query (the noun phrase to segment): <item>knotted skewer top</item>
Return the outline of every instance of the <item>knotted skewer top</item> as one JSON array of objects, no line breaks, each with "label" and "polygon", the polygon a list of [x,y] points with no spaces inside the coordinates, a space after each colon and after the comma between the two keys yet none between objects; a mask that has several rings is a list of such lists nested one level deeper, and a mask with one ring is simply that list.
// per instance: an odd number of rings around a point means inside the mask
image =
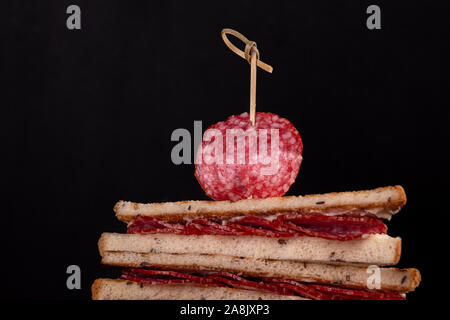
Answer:
[{"label": "knotted skewer top", "polygon": [[[273,67],[263,62],[259,58],[260,56],[257,47],[256,42],[248,40],[245,36],[238,32],[232,29],[226,28],[221,31],[222,38],[225,43],[229,49],[239,56],[247,60],[251,67],[250,86],[250,118],[252,125],[255,125],[256,105],[256,76],[257,66],[268,72],[272,74]],[[228,39],[227,34],[233,35],[240,40],[245,43],[245,47],[244,52],[238,48]]]}]

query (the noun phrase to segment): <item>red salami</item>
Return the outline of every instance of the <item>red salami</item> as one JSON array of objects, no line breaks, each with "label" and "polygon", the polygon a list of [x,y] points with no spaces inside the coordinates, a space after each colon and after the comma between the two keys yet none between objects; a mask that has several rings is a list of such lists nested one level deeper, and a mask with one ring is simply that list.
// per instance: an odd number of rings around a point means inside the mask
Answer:
[{"label": "red salami", "polygon": [[278,215],[273,221],[263,217],[246,216],[229,220],[219,221],[219,222],[203,218],[190,221],[183,224],[160,221],[154,218],[148,217],[137,217],[128,227],[127,233],[172,233],[186,235],[221,235],[240,236],[247,235],[271,237],[284,237],[305,236],[318,237],[327,239],[344,241],[361,238],[364,234],[384,234],[388,231],[386,225],[381,221],[375,218],[365,217],[333,216],[328,216],[317,214],[298,213],[296,214]]},{"label": "red salami", "polygon": [[280,225],[291,229],[309,236],[318,237],[334,240],[350,240],[359,238],[366,234],[385,234],[387,231],[387,226],[381,221],[375,218],[365,217],[333,216],[329,216],[317,214],[292,214],[288,215],[279,215],[276,220]]},{"label": "red salami", "polygon": [[406,299],[397,293],[387,292],[381,292],[361,290],[349,289],[338,287],[333,286],[317,285],[311,285],[311,287],[317,290],[329,295],[329,300],[345,299],[360,300],[404,300]]},{"label": "red salami", "polygon": [[174,284],[191,283],[203,285],[226,286],[222,282],[214,280],[213,278],[201,276],[195,276],[188,273],[171,271],[158,270],[142,269],[133,268],[131,269],[123,271],[122,278],[124,278],[131,281],[148,284],[167,284],[169,283]]},{"label": "red salami", "polygon": [[236,201],[241,199],[274,197],[284,195],[296,179],[302,159],[303,146],[301,138],[297,130],[288,120],[271,113],[256,113],[256,121],[254,126],[251,125],[248,112],[243,114],[231,116],[225,121],[213,125],[206,131],[197,153],[195,173],[197,179],[207,195],[216,200],[227,200]]},{"label": "red salami", "polygon": [[239,289],[267,291],[276,293],[282,295],[296,295],[311,299],[322,300],[405,300],[400,294],[391,292],[374,291],[351,289],[326,285],[320,285],[308,283],[302,283],[298,281],[276,278],[246,278],[229,272],[213,271],[196,272],[196,274],[185,272],[133,268],[123,271],[122,278],[132,281],[151,285],[166,284],[194,284],[210,286],[229,287]]}]

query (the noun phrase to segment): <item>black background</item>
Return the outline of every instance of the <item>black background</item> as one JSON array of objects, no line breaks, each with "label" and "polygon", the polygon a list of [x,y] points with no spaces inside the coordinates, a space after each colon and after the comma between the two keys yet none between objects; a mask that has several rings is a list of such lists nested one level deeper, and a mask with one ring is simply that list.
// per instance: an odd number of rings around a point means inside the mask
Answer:
[{"label": "black background", "polygon": [[[91,282],[98,276],[117,275],[117,271],[101,267],[96,242],[103,231],[124,232],[126,227],[115,219],[112,208],[119,199],[143,202],[207,199],[193,175],[194,165],[173,165],[169,154],[175,143],[170,140],[173,129],[185,128],[193,132],[193,120],[203,120],[203,129],[214,123],[248,110],[249,64],[226,48],[219,34],[223,27],[234,28],[258,43],[262,60],[274,66],[274,74],[258,71],[257,110],[276,113],[290,120],[300,132],[304,145],[304,159],[297,180],[288,195],[364,189],[396,184],[404,185],[408,198],[407,206],[388,223],[389,234],[403,238],[403,250],[400,267],[419,267],[423,278],[421,286],[409,296],[409,303],[434,297],[433,286],[443,280],[433,268],[437,253],[446,252],[446,243],[436,231],[447,213],[443,203],[448,185],[449,89],[448,73],[444,69],[444,47],[449,38],[444,8],[431,2],[417,1],[376,2],[382,9],[382,30],[366,29],[366,7],[373,2],[349,1],[280,1],[269,3],[258,1],[192,2],[188,1],[12,1],[1,5],[4,9],[2,75],[4,79],[2,111],[3,165],[3,227],[8,251],[2,297],[42,299],[89,299]],[[73,31],[66,29],[66,7],[71,4],[80,5],[82,13],[82,29]],[[73,263],[82,269],[82,290],[66,289],[66,267]]]}]

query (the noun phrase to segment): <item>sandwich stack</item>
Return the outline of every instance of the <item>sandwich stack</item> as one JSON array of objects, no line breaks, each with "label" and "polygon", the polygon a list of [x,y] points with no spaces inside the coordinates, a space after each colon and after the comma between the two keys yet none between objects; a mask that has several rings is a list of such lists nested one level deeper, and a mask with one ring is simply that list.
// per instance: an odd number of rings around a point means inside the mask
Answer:
[{"label": "sandwich stack", "polygon": [[415,268],[401,269],[391,267],[399,262],[401,251],[401,238],[388,236],[384,221],[388,220],[406,204],[406,197],[402,186],[392,186],[370,190],[301,196],[276,197],[261,199],[248,199],[236,201],[190,201],[143,204],[119,201],[114,208],[117,218],[127,224],[127,234],[103,233],[98,243],[102,264],[123,268],[121,279],[96,279],[92,286],[92,298],[100,300],[115,299],[160,300],[185,299],[244,300],[265,299],[269,300],[314,299],[326,300],[343,299],[393,300],[406,298],[406,293],[414,290],[420,282],[420,272]]}]

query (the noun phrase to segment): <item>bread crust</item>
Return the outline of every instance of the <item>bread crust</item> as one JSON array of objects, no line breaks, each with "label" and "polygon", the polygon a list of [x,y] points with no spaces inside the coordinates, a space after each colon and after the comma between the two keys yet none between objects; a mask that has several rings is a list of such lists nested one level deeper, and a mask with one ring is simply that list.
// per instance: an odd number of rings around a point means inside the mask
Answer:
[{"label": "bread crust", "polygon": [[402,239],[400,238],[398,238],[400,240],[397,243],[395,257],[393,266],[399,263],[401,257],[402,247]]},{"label": "bread crust", "polygon": [[369,235],[368,238],[345,241],[330,240],[314,237],[272,238],[253,236],[237,236],[203,235],[195,236],[164,234],[131,234],[103,233],[99,242],[99,249],[102,256],[107,252],[166,253],[187,253],[220,254],[232,256],[241,256],[259,259],[293,260],[305,262],[336,264],[371,265],[375,264],[380,266],[393,265],[398,262],[401,245],[400,237],[395,238],[380,234]]},{"label": "bread crust", "polygon": [[104,279],[100,278],[98,279],[96,279],[91,286],[92,300],[100,300],[100,290],[103,284]]},{"label": "bread crust", "polygon": [[[202,298],[215,300],[222,296],[234,297],[240,300],[253,300],[257,299],[270,300],[309,300],[305,298],[296,296],[287,296],[255,290],[249,290],[229,288],[186,284],[166,284],[150,285],[142,284],[120,279],[111,279],[101,278],[95,280],[91,287],[92,300],[117,300],[121,299],[142,300],[167,300],[180,299],[199,300]],[[148,291],[148,289],[156,289],[160,293],[164,291],[168,292],[162,297],[157,294]],[[138,299],[136,297],[136,291],[147,291],[147,292],[141,292]],[[190,297],[186,291],[192,290],[195,291]],[[204,297],[199,297],[200,292],[204,292]]]},{"label": "bread crust", "polygon": [[[148,254],[125,252],[107,252],[102,258],[102,264],[119,267],[144,268],[167,270],[192,271],[225,271],[253,277],[270,277],[287,279],[303,282],[327,284],[359,289],[367,289],[367,281],[371,274],[367,272],[367,267],[362,267],[343,265],[330,265],[301,262],[258,259],[239,257],[230,257],[221,255],[169,254],[160,254],[156,253]],[[380,268],[381,276],[380,290],[403,292],[413,291],[420,282],[420,274],[418,270],[413,268],[404,269],[392,268]]]},{"label": "bread crust", "polygon": [[420,284],[421,280],[421,274],[419,270],[415,268],[411,268],[407,269],[410,274],[411,274],[412,284],[411,286],[415,288],[414,289]]},{"label": "bread crust", "polygon": [[98,243],[98,246],[99,252],[102,257],[106,254],[107,251],[105,249],[105,240],[106,242],[104,235],[106,233],[102,233],[101,237],[99,239],[97,245]]},{"label": "bread crust", "polygon": [[[198,201],[194,200],[173,202],[144,204],[120,200],[115,204],[114,209],[116,216],[120,221],[129,222],[138,216],[147,216],[156,218],[161,220],[174,222],[188,218],[209,217],[218,217],[227,218],[245,215],[267,215],[296,212],[300,210],[308,210],[320,212],[338,210],[350,213],[354,210],[372,210],[374,215],[381,218],[388,218],[400,210],[406,203],[406,195],[402,186],[396,185],[367,190],[347,192],[338,192],[300,196],[277,197],[262,199],[245,199],[234,202],[228,201]],[[339,203],[339,199],[346,197],[355,198],[354,204]],[[368,196],[376,197],[380,194],[386,195],[379,200],[363,202]],[[333,199],[329,205],[327,199]]]}]

